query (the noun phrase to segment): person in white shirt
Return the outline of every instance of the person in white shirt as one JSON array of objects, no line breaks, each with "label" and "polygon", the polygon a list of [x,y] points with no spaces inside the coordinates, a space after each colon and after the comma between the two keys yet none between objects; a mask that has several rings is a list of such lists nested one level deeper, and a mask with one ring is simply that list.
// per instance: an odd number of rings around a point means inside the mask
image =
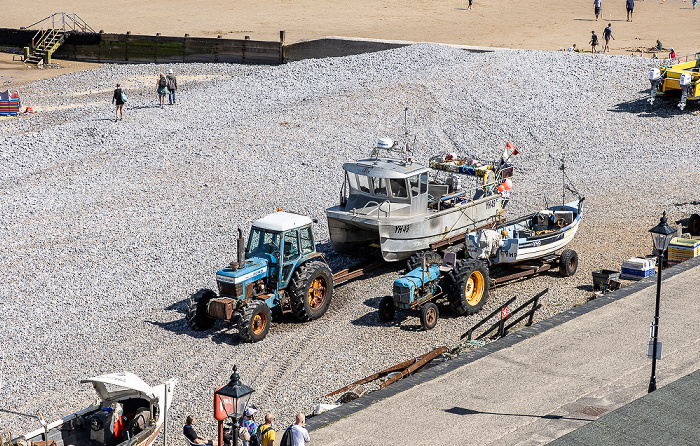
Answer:
[{"label": "person in white shirt", "polygon": [[311,441],[307,430],[304,426],[305,426],[305,415],[302,413],[298,413],[296,416],[296,423],[292,426],[293,442],[294,446],[304,446]]}]

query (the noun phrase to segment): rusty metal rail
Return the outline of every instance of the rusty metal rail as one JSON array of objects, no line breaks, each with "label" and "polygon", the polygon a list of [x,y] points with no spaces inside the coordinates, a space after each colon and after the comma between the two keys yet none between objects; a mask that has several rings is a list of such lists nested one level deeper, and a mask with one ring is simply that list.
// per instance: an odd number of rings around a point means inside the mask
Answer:
[{"label": "rusty metal rail", "polygon": [[[508,306],[516,300],[517,295],[510,299],[493,312],[471,328],[461,336],[461,339],[466,338],[471,341],[474,330],[475,330],[483,325],[496,315],[500,314],[502,318],[476,338],[481,339],[485,337],[493,331],[498,329],[497,336],[502,337],[506,335],[509,329],[520,322],[525,318],[529,318],[528,322],[524,325],[529,326],[533,323],[534,314],[537,309],[541,308],[541,304],[539,304],[539,299],[549,291],[548,287],[530,299],[515,310],[511,312],[507,310]],[[531,304],[532,308],[512,322],[509,322],[516,314],[524,309]]]},{"label": "rusty metal rail", "polygon": [[520,272],[503,276],[500,276],[491,280],[492,285],[498,284],[528,276],[544,272],[551,269],[556,266],[558,266],[559,256],[553,255],[539,260],[534,263],[525,264],[520,266],[520,267],[525,269]]},{"label": "rusty metal rail", "polygon": [[433,359],[447,351],[447,347],[443,346],[435,349],[428,353],[397,364],[374,374],[366,377],[344,387],[325,395],[325,397],[332,396],[349,390],[356,386],[368,383],[385,376],[391,373],[398,372],[398,374],[384,382],[379,386],[382,388],[407,376],[421,368]]}]

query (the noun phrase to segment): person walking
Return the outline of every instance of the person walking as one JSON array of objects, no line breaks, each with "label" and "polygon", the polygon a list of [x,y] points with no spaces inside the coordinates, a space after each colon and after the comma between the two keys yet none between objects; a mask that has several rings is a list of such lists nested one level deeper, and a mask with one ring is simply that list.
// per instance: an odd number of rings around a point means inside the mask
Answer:
[{"label": "person walking", "polygon": [[609,43],[610,39],[615,40],[612,34],[611,27],[611,23],[609,23],[607,27],[604,29],[604,33],[605,45],[603,51],[604,52],[609,52]]},{"label": "person walking", "polygon": [[159,98],[160,107],[164,109],[164,103],[165,97],[168,92],[167,87],[167,80],[164,74],[160,72],[159,77],[157,84],[157,91]]},{"label": "person walking", "polygon": [[123,118],[123,106],[125,102],[126,96],[121,88],[119,83],[117,83],[116,88],[113,93],[112,104],[116,104],[115,117],[115,123],[118,119],[117,118],[118,116],[121,121]]},{"label": "person walking", "polygon": [[468,10],[472,9],[472,6],[473,0],[468,0],[468,8],[467,8]]},{"label": "person walking", "polygon": [[186,423],[183,429],[183,433],[190,443],[194,445],[207,445],[211,446],[213,443],[212,439],[205,437],[200,437],[197,433],[193,426],[197,419],[191,415],[186,417]]},{"label": "person walking", "polygon": [[[248,435],[244,437],[250,439],[251,436],[256,434],[258,428],[258,424],[254,420],[254,416],[257,411],[255,408],[249,407],[245,410],[243,422],[242,420],[241,424],[241,429],[246,428]],[[247,446],[249,441],[244,439],[239,436],[240,439],[242,440],[243,446]]]},{"label": "person walking", "polygon": [[634,5],[634,0],[626,0],[627,20],[627,21],[631,22],[632,20]]},{"label": "person walking", "polygon": [[596,53],[596,48],[598,45],[598,37],[595,33],[595,31],[591,31],[592,34],[590,42],[592,49],[592,53]]},{"label": "person walking", "polygon": [[594,9],[596,20],[597,22],[601,11],[601,0],[594,0]]},{"label": "person walking", "polygon": [[166,78],[166,84],[168,91],[168,96],[169,104],[172,105],[176,103],[175,93],[177,89],[177,81],[172,69],[169,69]]},{"label": "person walking", "polygon": [[305,415],[302,413],[298,413],[296,416],[296,421],[292,428],[293,446],[305,446],[307,442],[310,442],[308,431],[305,427]]},{"label": "person walking", "polygon": [[272,413],[267,413],[265,416],[265,423],[259,427],[261,438],[262,446],[273,446],[275,439],[275,432],[272,426],[273,425],[274,417]]}]

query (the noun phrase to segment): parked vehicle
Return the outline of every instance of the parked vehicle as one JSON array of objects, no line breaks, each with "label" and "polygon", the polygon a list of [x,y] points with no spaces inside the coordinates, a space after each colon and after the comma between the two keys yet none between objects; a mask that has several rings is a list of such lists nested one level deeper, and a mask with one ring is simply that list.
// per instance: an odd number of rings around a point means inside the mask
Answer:
[{"label": "parked vehicle", "polygon": [[[92,383],[98,395],[98,401],[90,406],[56,421],[48,423],[39,416],[30,416],[38,419],[42,427],[13,439],[6,443],[0,434],[0,444],[14,446],[43,446],[47,444],[85,446],[145,446],[153,444],[163,426],[167,411],[172,401],[176,379],[171,379],[157,386],[150,386],[133,373],[115,373],[82,380],[81,383]],[[18,414],[17,412],[3,411]]]},{"label": "parked vehicle", "polygon": [[653,105],[655,97],[668,96],[680,97],[677,106],[680,110],[684,110],[687,100],[696,101],[700,100],[700,52],[694,54],[671,60],[670,59],[664,60],[660,68],[652,68],[649,73],[649,78],[651,85],[649,103]]},{"label": "parked vehicle", "polygon": [[311,321],[324,315],[330,305],[334,284],[333,276],[324,257],[317,252],[311,227],[312,221],[309,217],[286,212],[276,212],[253,222],[246,248],[240,228],[237,246],[239,260],[218,271],[216,275],[218,294],[210,289],[201,289],[191,297],[188,303],[186,320],[193,330],[205,330],[211,328],[216,320],[224,320],[236,324],[240,338],[248,342],[256,342],[265,338],[269,331],[273,308],[283,313],[292,313],[299,321]]},{"label": "parked vehicle", "polygon": [[[578,254],[570,249],[564,249],[558,257],[554,253],[568,244],[576,234],[581,216],[583,197],[578,200],[532,213],[489,229],[478,230],[467,234],[465,241],[466,247],[462,251],[448,250],[442,255],[434,250],[417,254],[408,261],[408,273],[394,282],[392,296],[384,296],[379,305],[379,321],[386,322],[394,318],[396,309],[420,310],[421,325],[426,329],[433,329],[440,315],[434,301],[445,298],[452,311],[458,314],[473,314],[479,311],[486,303],[491,285],[542,272],[558,265],[561,276],[567,277],[575,274],[578,264]],[[517,267],[519,272],[513,272],[513,267]]]}]

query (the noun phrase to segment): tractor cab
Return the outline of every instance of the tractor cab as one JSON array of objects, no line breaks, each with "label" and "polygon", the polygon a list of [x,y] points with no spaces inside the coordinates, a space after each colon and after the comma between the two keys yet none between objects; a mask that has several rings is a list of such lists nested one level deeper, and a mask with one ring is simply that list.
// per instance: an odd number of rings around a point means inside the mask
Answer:
[{"label": "tractor cab", "polygon": [[276,212],[253,222],[245,255],[245,260],[253,260],[259,258],[265,259],[270,270],[270,281],[277,282],[277,288],[283,288],[287,286],[292,273],[297,265],[305,261],[316,254],[316,250],[311,227],[312,221],[309,217],[285,212]]}]

